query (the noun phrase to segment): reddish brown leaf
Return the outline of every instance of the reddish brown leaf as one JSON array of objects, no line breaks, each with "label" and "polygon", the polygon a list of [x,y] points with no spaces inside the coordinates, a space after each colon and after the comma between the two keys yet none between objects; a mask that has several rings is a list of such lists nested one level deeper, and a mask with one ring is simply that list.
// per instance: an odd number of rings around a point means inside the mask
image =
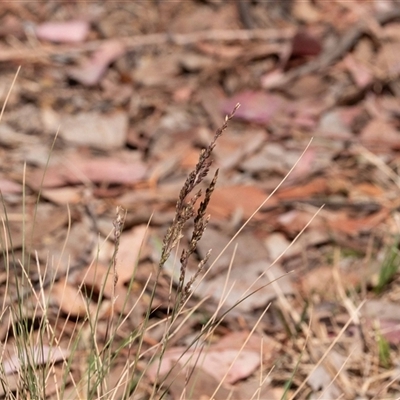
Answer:
[{"label": "reddish brown leaf", "polygon": [[374,184],[364,182],[357,185],[355,185],[350,193],[350,198],[354,199],[356,200],[361,198],[363,199],[367,198],[371,199],[371,198],[376,200],[380,202],[384,197],[385,195],[385,190],[382,188]]},{"label": "reddish brown leaf", "polygon": [[[266,199],[268,195],[260,189],[254,186],[242,186],[239,185],[235,186],[229,186],[217,188],[212,196],[209,207],[209,212],[213,217],[222,218],[226,218],[236,210],[238,210],[243,213],[243,218],[248,218],[262,203]],[[276,200],[272,198],[267,202],[266,206],[270,206],[276,204]]]},{"label": "reddish brown leaf", "polygon": [[310,34],[303,30],[299,30],[293,38],[292,43],[292,56],[313,56],[317,55],[321,52],[322,48],[320,41]]},{"label": "reddish brown leaf", "polygon": [[294,199],[301,199],[308,198],[315,195],[319,194],[321,195],[326,194],[329,190],[329,186],[326,178],[316,178],[312,180],[312,181],[301,186],[298,186],[287,188],[282,189],[277,192],[276,197],[283,200]]}]

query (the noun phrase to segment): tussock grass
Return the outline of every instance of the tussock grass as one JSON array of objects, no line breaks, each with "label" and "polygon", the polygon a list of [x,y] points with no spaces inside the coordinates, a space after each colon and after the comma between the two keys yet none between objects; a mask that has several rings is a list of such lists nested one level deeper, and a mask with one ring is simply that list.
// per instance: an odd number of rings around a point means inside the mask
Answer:
[{"label": "tussock grass", "polygon": [[[102,303],[107,277],[98,293],[82,284],[78,289],[79,296],[85,306],[85,311],[79,319],[71,315],[64,315],[60,309],[54,310],[51,304],[51,292],[58,280],[57,273],[50,275],[48,265],[42,267],[36,255],[37,281],[32,280],[32,258],[24,239],[21,260],[15,256],[12,244],[12,236],[7,218],[6,202],[2,199],[3,211],[1,245],[8,284],[15,278],[12,290],[7,286],[0,317],[0,322],[8,328],[1,354],[0,386],[3,392],[2,397],[9,399],[24,399],[28,398],[43,399],[54,398],[61,399],[74,398],[91,399],[106,398],[165,397],[172,382],[169,378],[174,369],[163,375],[159,372],[151,387],[145,377],[147,367],[156,362],[160,369],[166,349],[173,338],[202,304],[201,300],[193,307],[187,309],[187,304],[193,293],[193,287],[204,271],[210,252],[198,264],[196,271],[190,278],[186,278],[188,261],[194,254],[208,223],[207,208],[217,182],[218,169],[214,174],[203,195],[199,186],[210,172],[212,153],[218,139],[227,128],[229,120],[234,116],[237,106],[217,131],[211,143],[201,151],[198,163],[185,181],[179,194],[174,218],[163,240],[160,258],[152,289],[146,286],[143,291],[151,289],[148,306],[142,321],[129,336],[121,339],[119,331],[134,308],[123,313],[116,313],[113,305],[118,292],[118,258],[119,242],[125,220],[125,211],[118,207],[114,223],[114,253],[109,264],[108,273],[112,281],[113,292],[105,330],[100,335],[100,327],[103,317]],[[180,242],[188,221],[192,221],[192,232],[188,247],[183,249],[179,257],[180,271],[177,287],[171,286],[169,311],[165,318],[155,325],[163,325],[163,334],[159,344],[144,346],[146,332],[156,328],[150,317],[163,268]],[[223,318],[217,316],[218,309],[186,349],[203,347]],[[78,371],[73,361],[76,357],[81,360]],[[115,379],[113,372],[117,367],[119,378]],[[23,232],[24,237],[28,239],[32,232]],[[96,268],[97,260],[93,260],[91,268]],[[215,390],[216,394],[223,383],[223,379]],[[121,358],[126,360],[121,367]],[[72,331],[67,332],[73,323]],[[249,336],[256,329],[256,324]],[[183,368],[177,365],[178,370]]]}]

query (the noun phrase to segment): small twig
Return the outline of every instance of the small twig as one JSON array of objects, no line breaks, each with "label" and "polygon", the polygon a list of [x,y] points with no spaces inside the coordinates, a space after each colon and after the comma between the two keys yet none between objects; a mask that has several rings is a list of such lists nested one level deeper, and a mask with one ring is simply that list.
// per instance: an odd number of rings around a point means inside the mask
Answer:
[{"label": "small twig", "polygon": [[[281,87],[304,75],[310,74],[326,68],[338,60],[354,46],[358,39],[367,32],[369,31],[368,27],[363,20],[359,24],[352,28],[339,39],[335,45],[324,50],[320,55],[309,62],[287,72],[273,87],[274,88]],[[400,8],[376,15],[376,21],[381,25],[382,25],[400,17]]]},{"label": "small twig", "polygon": [[184,34],[176,34],[160,33],[119,38],[93,41],[75,45],[44,45],[38,48],[12,49],[2,49],[0,56],[0,62],[20,60],[42,63],[48,62],[49,58],[62,55],[77,56],[83,53],[95,51],[102,46],[117,42],[123,45],[126,51],[131,51],[144,46],[160,45],[171,43],[180,46],[184,46],[197,43],[201,41],[242,41],[261,40],[271,42],[285,41],[291,39],[295,33],[295,29],[258,29],[250,30],[246,29],[228,30],[213,30],[196,32]]},{"label": "small twig", "polygon": [[12,91],[14,87],[16,81],[21,68],[21,66],[19,66],[13,80],[9,90],[7,94],[0,112],[0,121],[1,121],[6,107]]},{"label": "small twig", "polygon": [[246,29],[253,29],[255,26],[253,18],[250,12],[250,3],[245,0],[236,0],[236,4],[239,16],[241,21],[243,25]]}]

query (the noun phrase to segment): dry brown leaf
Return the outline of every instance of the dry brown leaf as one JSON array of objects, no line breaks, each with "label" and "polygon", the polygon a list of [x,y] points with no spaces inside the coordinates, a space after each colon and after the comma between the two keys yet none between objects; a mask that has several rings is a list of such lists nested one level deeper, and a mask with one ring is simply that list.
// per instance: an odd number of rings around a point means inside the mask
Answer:
[{"label": "dry brown leaf", "polygon": [[[308,378],[308,382],[312,389],[317,393],[321,393],[321,390],[324,394],[324,398],[329,399],[338,398],[342,396],[343,394],[341,390],[336,383],[332,380],[332,376],[324,366],[325,365],[319,365],[312,373]],[[326,357],[332,358],[331,354],[338,354],[332,352]],[[341,357],[342,363],[343,363],[345,359]],[[340,366],[338,366],[339,371]]]},{"label": "dry brown leaf", "polygon": [[[297,276],[296,281],[299,285],[301,291],[304,296],[309,297],[318,294],[325,300],[332,301],[337,297],[337,282],[335,279],[334,267],[330,265],[323,265],[311,270],[303,272]],[[372,272],[365,267],[365,264],[360,262],[352,264],[351,268],[348,268],[348,263],[345,261],[336,268],[339,268],[340,280],[344,290],[354,290],[354,288],[367,281]]]},{"label": "dry brown leaf", "polygon": [[185,13],[178,13],[174,19],[169,22],[168,31],[172,33],[176,32],[183,33],[214,29],[237,29],[236,8],[235,3],[228,2],[225,7],[211,8],[202,3],[199,7],[187,9]]},{"label": "dry brown leaf", "polygon": [[362,232],[369,232],[386,219],[390,213],[390,211],[384,208],[382,210],[369,216],[361,218],[353,219],[348,217],[346,213],[340,213],[336,214],[336,217],[328,219],[327,223],[330,229],[335,231],[340,232],[353,236],[357,235]]},{"label": "dry brown leaf", "polygon": [[75,286],[71,286],[65,279],[61,279],[61,280],[55,283],[51,289],[51,297],[53,302],[55,302],[62,312],[73,317],[83,317],[87,315],[87,302],[84,300],[83,295]]},{"label": "dry brown leaf", "polygon": [[[239,313],[246,319],[246,313],[249,313],[249,317],[253,317],[252,312],[256,309],[261,309],[267,306],[269,302],[277,297],[277,289],[270,283],[275,280],[282,294],[293,294],[294,292],[290,277],[279,264],[274,264],[271,268],[271,262],[260,260],[250,262],[245,265],[237,265],[233,259],[233,266],[229,273],[228,277],[224,274],[219,274],[211,280],[203,280],[194,291],[196,293],[201,293],[202,296],[209,296],[214,302],[218,304],[223,300],[222,311],[235,307],[231,312],[232,315]],[[256,291],[243,301],[244,296]],[[226,293],[222,293],[222,289],[226,286]],[[246,273],[242,273],[245,269]]]},{"label": "dry brown leaf", "polygon": [[360,135],[360,140],[363,145],[369,149],[374,152],[386,152],[391,149],[395,149],[396,150],[400,149],[400,134],[397,130],[392,124],[387,121],[380,119],[373,119],[365,126]]},{"label": "dry brown leaf", "polygon": [[285,72],[280,69],[274,69],[273,71],[269,72],[268,72],[262,76],[260,81],[261,85],[262,88],[267,89],[272,89],[281,84],[281,83],[285,78]]},{"label": "dry brown leaf", "polygon": [[224,170],[236,167],[243,160],[255,153],[259,151],[268,138],[266,130],[262,128],[249,128],[244,132],[242,132],[238,135],[234,135],[230,133],[219,138],[218,143],[214,151],[217,161],[219,167]]},{"label": "dry brown leaf", "polygon": [[41,193],[44,198],[54,203],[59,205],[72,204],[77,204],[82,201],[82,191],[80,188],[72,187],[61,187],[63,188],[44,189]]},{"label": "dry brown leaf", "polygon": [[145,239],[148,229],[147,225],[139,225],[128,231],[124,231],[121,236],[117,258],[117,271],[120,283],[125,283],[130,281],[139,262],[140,255],[143,255],[145,248]]},{"label": "dry brown leaf", "polygon": [[[229,398],[233,400],[237,399],[231,388],[227,388],[223,384],[213,397],[214,392],[219,385],[219,381],[214,378],[209,372],[198,366],[187,368],[179,373],[177,376],[169,377],[166,380],[165,385],[168,385],[171,394],[174,400],[182,399],[182,393],[190,393],[191,398],[201,400],[210,400],[211,397],[216,400],[225,400]],[[190,370],[190,376],[187,375]]]},{"label": "dry brown leaf", "polygon": [[184,151],[184,152],[182,157],[180,161],[180,166],[185,169],[193,169],[196,165],[199,159],[199,150],[191,147]]},{"label": "dry brown leaf", "polygon": [[[129,312],[132,318],[138,318],[135,320],[138,324],[143,311],[143,304],[140,302],[137,303],[137,294],[142,290],[134,285],[128,290],[124,285],[124,281],[119,279],[118,270],[115,277],[112,267],[106,266],[102,264],[92,264],[87,269],[83,270],[74,277],[75,284],[78,286],[83,284],[90,294],[92,290],[95,297],[100,296],[106,299],[110,299],[108,308],[102,308],[101,318],[105,318],[109,317],[114,313],[121,315],[125,315]],[[136,302],[135,310],[131,309]]]},{"label": "dry brown leaf", "polygon": [[[291,96],[297,99],[304,99],[308,97],[319,97],[329,88],[329,84],[325,81],[323,76],[317,75],[305,75],[300,77],[291,85],[285,91]],[[265,76],[264,82],[265,84],[265,79],[268,84],[268,79],[271,79],[271,77],[267,78]]]},{"label": "dry brown leaf", "polygon": [[309,23],[314,23],[321,19],[320,13],[317,8],[312,1],[308,0],[302,0],[304,1],[294,2],[293,7],[293,16],[298,19],[304,22]]},{"label": "dry brown leaf", "polygon": [[352,55],[348,54],[344,60],[345,65],[354,81],[359,88],[362,89],[370,85],[373,81],[374,77],[371,71],[364,65],[360,62],[355,59]]},{"label": "dry brown leaf", "polygon": [[[254,333],[242,350],[240,351],[250,332],[237,332],[228,335],[218,342],[201,350],[199,349],[185,351],[185,347],[178,347],[167,350],[163,357],[159,373],[162,376],[169,372],[177,362],[181,365],[192,366],[196,365],[206,371],[215,379],[220,383],[226,374],[225,383],[233,384],[239,380],[246,378],[254,372],[260,363],[260,353],[271,355],[270,362],[273,361],[272,353],[277,350],[274,347],[275,343]],[[154,381],[157,376],[158,363],[154,363],[148,370],[148,376]],[[183,367],[178,367],[177,372],[178,370]]]},{"label": "dry brown leaf", "polygon": [[353,137],[352,128],[353,121],[359,116],[361,112],[360,107],[347,107],[345,108],[338,108],[328,111],[322,115],[319,122],[318,131],[321,132],[324,137],[329,137],[335,140],[348,140]]},{"label": "dry brown leaf", "polygon": [[380,299],[369,299],[361,310],[361,314],[365,317],[372,318],[377,318],[390,319],[400,321],[400,310],[397,303],[387,301]]},{"label": "dry brown leaf", "polygon": [[106,297],[111,298],[114,293],[114,277],[112,268],[109,267],[102,264],[97,263],[91,265],[86,269],[81,271],[75,278],[76,285],[83,284],[92,290],[93,289],[96,294],[103,293]]},{"label": "dry brown leaf", "polygon": [[97,84],[106,71],[109,65],[125,53],[125,47],[120,41],[117,40],[113,41],[109,41],[103,44],[92,56],[89,60],[80,67],[71,68],[68,75],[75,80],[86,86],[92,86]]},{"label": "dry brown leaf", "polygon": [[86,146],[90,146],[98,149],[109,150],[122,147],[125,143],[128,129],[128,115],[124,112],[117,112],[107,115],[95,112],[83,112],[78,114],[65,116],[62,119],[60,129],[60,136],[67,141],[77,145]]},{"label": "dry brown leaf", "polygon": [[256,260],[264,259],[262,260],[268,259],[268,253],[261,240],[257,237],[255,237],[254,232],[243,231],[235,240],[227,251],[221,254],[224,248],[231,239],[231,235],[223,231],[217,229],[210,225],[205,232],[201,240],[198,244],[197,250],[201,258],[204,258],[210,249],[212,249],[208,264],[211,265],[218,258],[217,262],[209,272],[209,276],[210,278],[220,273],[225,275],[225,271],[232,261],[232,251],[234,245],[236,247],[234,263],[238,265],[246,265]]},{"label": "dry brown leaf", "polygon": [[[312,216],[311,212],[299,210],[291,210],[287,212],[280,214],[277,218],[278,225],[277,226],[278,229],[283,231],[288,234],[292,237],[298,234],[307,224],[311,220]],[[325,229],[323,222],[320,216],[317,216],[317,218],[313,220],[312,226],[308,229],[318,229],[321,233],[322,237]]]},{"label": "dry brown leaf", "polygon": [[225,349],[227,348],[240,350],[243,345],[247,339],[247,342],[244,349],[251,351],[258,352],[262,352],[265,358],[272,362],[274,361],[274,353],[278,351],[277,343],[273,340],[267,336],[262,337],[258,334],[254,333],[248,340],[249,331],[236,331],[228,334],[224,336],[212,346],[216,349]]},{"label": "dry brown leaf", "polygon": [[0,29],[0,37],[4,37],[11,36],[15,37],[19,39],[25,37],[24,21],[12,14],[8,13],[2,17],[2,21]]},{"label": "dry brown leaf", "polygon": [[286,251],[290,246],[290,242],[286,237],[286,236],[279,232],[275,232],[269,235],[268,235],[264,242],[270,256],[270,258],[274,260]]},{"label": "dry brown leaf", "polygon": [[[180,71],[179,61],[180,55],[175,53],[157,57],[153,56],[146,57],[142,57],[138,65],[133,74],[135,81],[146,86],[160,86],[169,80],[173,79]],[[163,68],[160,68],[161,64]]]},{"label": "dry brown leaf", "polygon": [[287,151],[281,144],[275,143],[266,143],[257,153],[252,156],[248,157],[245,161],[241,163],[240,167],[244,170],[248,172],[253,174],[258,173],[269,173],[273,174],[276,173],[284,175],[288,171],[287,162]]},{"label": "dry brown leaf", "polygon": [[394,23],[389,23],[383,26],[382,29],[382,34],[385,39],[387,39],[395,41],[399,41],[400,39],[400,24],[397,22],[392,22]]},{"label": "dry brown leaf", "polygon": [[18,354],[13,354],[9,357],[4,359],[3,362],[4,373],[7,375],[18,371],[24,363],[32,363],[37,366],[45,364],[53,364],[59,361],[66,360],[70,354],[69,350],[58,347],[51,347],[47,345],[43,344],[42,345],[33,347],[29,346],[23,348],[22,351],[18,351]]},{"label": "dry brown leaf", "polygon": [[143,179],[147,170],[144,164],[138,161],[129,163],[112,158],[85,158],[78,156],[74,156],[69,158],[62,158],[51,164],[47,169],[43,180],[43,171],[37,170],[29,174],[27,181],[30,186],[36,189],[47,188],[53,188],[73,184],[91,183],[108,184],[112,183],[117,184],[133,184]]},{"label": "dry brown leaf", "polygon": [[[243,218],[248,218],[262,203],[268,196],[265,192],[255,186],[245,185],[238,185],[236,186],[217,187],[211,199],[208,211],[212,216],[214,218],[228,218],[234,211],[239,210],[243,213]],[[276,198],[272,198],[267,202],[266,206],[271,206],[276,204]]]},{"label": "dry brown leaf", "polygon": [[300,199],[309,198],[316,195],[326,195],[329,191],[329,186],[326,178],[316,178],[312,180],[312,181],[301,186],[297,186],[288,188],[284,188],[278,191],[276,195],[277,198],[282,200],[295,199]]},{"label": "dry brown leaf", "polygon": [[373,199],[379,202],[383,200],[385,197],[386,192],[383,188],[376,185],[377,184],[373,184],[366,182],[364,182],[354,186],[349,195],[351,200],[358,200]]},{"label": "dry brown leaf", "polygon": [[390,43],[390,42],[384,44],[381,49],[376,60],[376,64],[384,73],[388,78],[392,78],[393,76],[397,76],[400,72],[400,43],[396,42]]},{"label": "dry brown leaf", "polygon": [[201,42],[196,45],[196,49],[207,55],[208,55],[224,59],[235,59],[239,57],[243,52],[243,46],[236,46],[230,45],[228,46],[221,43],[213,43]]}]

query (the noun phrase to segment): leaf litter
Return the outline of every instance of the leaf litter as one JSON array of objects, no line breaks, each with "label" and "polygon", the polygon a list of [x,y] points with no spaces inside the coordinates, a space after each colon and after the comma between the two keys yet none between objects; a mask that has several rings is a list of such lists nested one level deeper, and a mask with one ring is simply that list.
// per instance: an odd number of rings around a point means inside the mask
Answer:
[{"label": "leaf litter", "polygon": [[[176,200],[183,181],[197,161],[196,154],[212,140],[213,133],[238,102],[242,104],[214,152],[215,164],[221,170],[208,210],[212,218],[187,267],[189,281],[202,259],[209,257],[203,275],[186,304],[193,311],[184,321],[180,315],[173,325],[186,322],[186,328],[173,339],[161,364],[185,362],[170,354],[183,354],[197,361],[200,350],[188,346],[215,312],[223,318],[206,347],[217,365],[206,368],[199,362],[184,367],[176,382],[166,380],[170,398],[179,398],[188,387],[190,367],[202,385],[190,386],[195,397],[211,396],[222,379],[223,365],[231,363],[236,341],[244,341],[264,308],[270,307],[257,327],[258,350],[241,353],[241,371],[236,362],[214,398],[240,398],[257,374],[269,377],[260,388],[260,398],[355,398],[393,397],[398,393],[399,329],[396,307],[399,297],[399,271],[396,263],[388,276],[385,255],[399,236],[398,209],[399,132],[398,89],[399,6],[394,2],[244,2],[181,2],[77,4],[51,6],[40,2],[5,6],[0,34],[2,81],[0,97],[3,101],[19,63],[23,66],[0,125],[1,191],[6,204],[12,243],[8,243],[23,264],[40,262],[40,268],[26,269],[35,290],[51,281],[49,316],[66,335],[73,335],[71,318],[79,320],[99,309],[99,332],[108,333],[107,322],[115,311],[124,317],[120,336],[135,333],[150,304],[152,329],[144,334],[141,356],[144,388],[151,390],[154,373],[152,348],[164,335],[156,328],[169,315],[179,282],[179,250],[191,241],[189,229],[183,232],[178,249],[164,266],[154,299],[150,300],[165,231],[174,214]],[[116,265],[118,283],[110,272],[112,223],[116,206],[123,206],[127,213]],[[312,145],[279,190],[252,219],[228,249],[223,250],[235,233],[287,174],[313,136]],[[2,284],[2,297],[14,299],[17,286]],[[225,314],[250,288],[256,292]],[[300,238],[296,237],[323,204],[323,208]],[[136,359],[133,349],[117,362]],[[81,344],[84,351],[88,333],[84,332]],[[91,302],[84,298],[89,291],[95,294]],[[74,364],[73,374],[79,375],[79,367]],[[389,353],[384,359],[384,339]],[[2,328],[2,341],[9,334]],[[79,17],[94,14],[94,20]],[[354,310],[365,301],[359,313]],[[59,126],[58,139],[52,142]]]}]

